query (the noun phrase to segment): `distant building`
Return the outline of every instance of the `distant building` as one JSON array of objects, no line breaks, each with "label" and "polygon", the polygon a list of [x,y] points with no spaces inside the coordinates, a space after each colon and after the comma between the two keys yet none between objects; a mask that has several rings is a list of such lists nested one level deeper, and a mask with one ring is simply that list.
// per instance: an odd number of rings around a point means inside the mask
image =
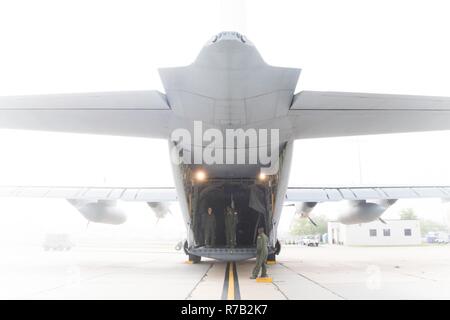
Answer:
[{"label": "distant building", "polygon": [[350,225],[346,225],[336,222],[328,222],[328,240],[329,244],[337,244],[355,246],[361,245],[376,246],[421,245],[421,239],[420,224],[418,220],[386,220],[386,225],[379,220],[368,223]]}]

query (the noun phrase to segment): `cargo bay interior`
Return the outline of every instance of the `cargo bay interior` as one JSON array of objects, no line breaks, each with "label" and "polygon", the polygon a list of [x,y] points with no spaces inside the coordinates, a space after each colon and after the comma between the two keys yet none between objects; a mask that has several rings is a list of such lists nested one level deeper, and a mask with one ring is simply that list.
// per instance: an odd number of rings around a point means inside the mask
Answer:
[{"label": "cargo bay interior", "polygon": [[[185,167],[185,182],[186,192],[188,196],[189,208],[192,221],[191,225],[194,235],[196,247],[204,246],[205,242],[203,225],[208,208],[212,208],[216,219],[215,238],[215,247],[226,247],[225,224],[225,213],[227,206],[231,207],[237,214],[236,237],[237,247],[250,247],[255,245],[258,227],[264,227],[266,232],[270,232],[273,201],[276,185],[272,179],[258,179],[259,167],[255,166],[250,169],[247,164],[245,172],[240,172],[239,177],[222,176],[218,166],[197,166],[193,165]],[[194,175],[202,173],[200,179]],[[237,167],[233,172],[239,172]],[[228,172],[229,170],[222,170]]]}]

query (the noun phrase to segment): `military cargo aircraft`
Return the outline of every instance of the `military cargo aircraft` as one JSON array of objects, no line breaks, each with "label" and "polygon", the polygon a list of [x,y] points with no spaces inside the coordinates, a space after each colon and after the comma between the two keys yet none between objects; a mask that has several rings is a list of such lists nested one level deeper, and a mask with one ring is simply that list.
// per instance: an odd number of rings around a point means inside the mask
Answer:
[{"label": "military cargo aircraft", "polygon": [[[257,228],[263,225],[270,238],[269,259],[274,260],[281,247],[277,239],[277,228],[285,202],[295,203],[300,214],[308,218],[317,203],[328,201],[347,201],[348,205],[339,218],[341,222],[349,224],[367,222],[379,219],[383,212],[399,198],[450,198],[450,186],[347,186],[315,188],[294,188],[288,186],[294,139],[439,130],[450,129],[450,98],[404,95],[308,91],[295,92],[301,69],[277,67],[266,64],[254,45],[242,34],[235,32],[223,32],[214,36],[201,50],[196,60],[187,66],[158,69],[166,93],[155,91],[106,92],[90,93],[0,97],[0,128],[38,130],[92,134],[158,138],[167,140],[175,179],[173,188],[132,188],[122,187],[106,188],[51,186],[7,186],[0,188],[2,196],[65,198],[89,221],[117,224],[125,222],[125,214],[116,205],[117,201],[144,201],[161,217],[170,210],[167,203],[174,201],[179,203],[187,230],[187,239],[183,247],[191,262],[198,262],[204,257],[229,261],[244,260],[256,256],[255,241]],[[224,209],[229,205],[238,213],[237,244],[234,248],[225,246]],[[204,246],[202,231],[202,220],[208,207],[213,209],[217,222],[215,245],[208,247]]]}]

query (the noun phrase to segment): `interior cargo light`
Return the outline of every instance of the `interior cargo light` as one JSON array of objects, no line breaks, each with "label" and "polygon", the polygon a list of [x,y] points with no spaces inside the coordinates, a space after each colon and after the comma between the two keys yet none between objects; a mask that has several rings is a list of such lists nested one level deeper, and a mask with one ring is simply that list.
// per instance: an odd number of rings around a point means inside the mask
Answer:
[{"label": "interior cargo light", "polygon": [[261,172],[258,177],[260,179],[258,180],[265,181],[267,179],[267,175],[265,173]]},{"label": "interior cargo light", "polygon": [[195,177],[197,181],[202,181],[206,180],[206,175],[205,171],[201,170],[199,170],[195,173]]}]

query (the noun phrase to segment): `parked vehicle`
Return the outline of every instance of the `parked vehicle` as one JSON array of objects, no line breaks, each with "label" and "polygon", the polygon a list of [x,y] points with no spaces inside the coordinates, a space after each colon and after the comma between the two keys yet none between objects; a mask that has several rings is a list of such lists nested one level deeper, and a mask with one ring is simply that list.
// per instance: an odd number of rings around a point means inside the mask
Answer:
[{"label": "parked vehicle", "polygon": [[320,241],[318,236],[311,235],[303,237],[302,241],[302,245],[309,246],[313,246],[317,247],[318,246]]},{"label": "parked vehicle", "polygon": [[446,243],[449,243],[449,234],[446,232],[429,232],[426,236],[425,238],[427,243],[448,244]]},{"label": "parked vehicle", "polygon": [[438,238],[433,242],[440,244],[448,244],[449,242],[448,238]]}]

